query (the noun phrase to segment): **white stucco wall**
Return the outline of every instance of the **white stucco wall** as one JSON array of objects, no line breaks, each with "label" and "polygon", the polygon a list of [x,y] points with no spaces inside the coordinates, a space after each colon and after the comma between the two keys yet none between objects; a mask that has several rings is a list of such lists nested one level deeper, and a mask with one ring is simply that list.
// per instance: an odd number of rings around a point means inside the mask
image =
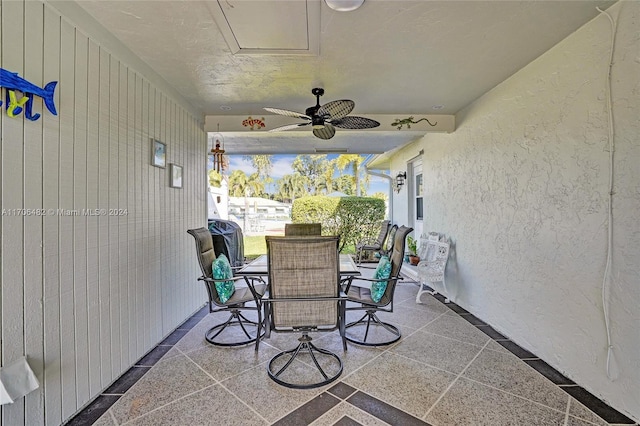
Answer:
[{"label": "white stucco wall", "polygon": [[[400,152],[392,162],[392,170],[401,169],[405,161],[424,149],[425,202],[425,231],[435,230],[451,235],[456,244],[455,257],[449,261],[447,283],[454,301],[540,357],[598,397],[638,421],[640,415],[640,182],[640,2],[620,2],[608,10],[618,21],[613,70],[613,112],[615,127],[612,281],[606,285],[614,360],[612,381],[606,373],[607,337],[603,318],[602,285],[607,255],[607,206],[609,179],[608,116],[606,102],[606,80],[610,47],[610,23],[601,15],[462,111],[456,118],[459,127],[453,134],[431,134]],[[402,198],[393,207],[401,222]]]}]

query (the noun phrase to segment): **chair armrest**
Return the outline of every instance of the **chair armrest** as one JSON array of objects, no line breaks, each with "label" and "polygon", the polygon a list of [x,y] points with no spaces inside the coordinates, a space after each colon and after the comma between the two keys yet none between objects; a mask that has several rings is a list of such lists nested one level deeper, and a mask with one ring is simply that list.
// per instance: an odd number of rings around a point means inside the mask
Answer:
[{"label": "chair armrest", "polygon": [[444,266],[442,262],[434,261],[421,261],[416,265],[419,272],[424,271],[428,271],[438,273],[442,273],[444,270]]},{"label": "chair armrest", "polygon": [[370,278],[360,277],[353,280],[354,281],[360,281],[373,282],[377,282],[386,281],[389,279],[380,279]]},{"label": "chair armrest", "polygon": [[[202,276],[198,278],[199,281],[203,281],[211,283],[215,283],[217,282],[221,283],[229,281],[237,281],[246,277],[242,276],[234,276],[230,278],[224,279],[215,279],[211,277],[208,277]],[[246,278],[254,278],[252,277],[246,276],[248,277]]]},{"label": "chair armrest", "polygon": [[375,279],[377,278],[356,277],[353,278],[353,281],[364,281],[372,283],[377,282],[382,282],[386,281],[393,280],[399,281],[405,279],[400,275],[396,275],[398,276],[391,276],[387,278]]},{"label": "chair armrest", "polygon": [[247,265],[245,264],[246,265],[236,266],[231,266],[231,269],[234,274],[238,271],[242,269]]},{"label": "chair armrest", "polygon": [[348,293],[349,290],[351,286],[354,276],[347,276],[345,277],[340,279],[339,286],[340,290],[339,291],[341,292]]},{"label": "chair armrest", "polygon": [[364,239],[360,241],[356,244],[356,247],[360,247],[366,245],[372,245],[377,242],[375,239],[369,238],[371,239]]},{"label": "chair armrest", "polygon": [[254,295],[256,302],[259,298],[255,289],[254,281],[258,281],[262,283],[266,282],[259,276],[253,276],[247,275],[245,276],[234,276],[230,278],[226,279],[215,279],[211,277],[206,277],[202,276],[197,279],[200,281],[205,281],[206,283],[215,285],[215,283],[225,283],[228,281],[232,281],[236,282],[244,279],[245,283],[246,281],[247,286]]},{"label": "chair armrest", "polygon": [[[262,283],[266,283],[266,282],[262,276],[254,275],[256,276],[248,275],[246,276],[252,280],[256,280],[261,282]],[[245,267],[247,265],[243,265],[241,266],[232,266],[231,268],[234,275],[235,277],[236,272],[239,271]]]},{"label": "chair armrest", "polygon": [[251,276],[247,275],[245,276],[234,276],[230,278],[226,279],[216,279],[209,277],[202,276],[197,279],[200,281],[204,281],[207,285],[207,289],[209,293],[209,297],[213,299],[213,291],[212,286],[215,287],[215,283],[225,283],[228,281],[232,281],[236,282],[243,279],[246,283],[249,290],[253,296],[253,298],[257,304],[259,304],[262,296],[257,292],[255,288],[254,281],[257,280],[264,282],[261,277],[257,276]]},{"label": "chair armrest", "polygon": [[393,280],[400,281],[404,279],[401,275],[397,275],[392,277],[386,278],[374,278],[358,277],[354,277],[344,289],[344,293],[348,293],[350,288],[353,281],[364,281],[370,283],[380,283],[380,282]]}]

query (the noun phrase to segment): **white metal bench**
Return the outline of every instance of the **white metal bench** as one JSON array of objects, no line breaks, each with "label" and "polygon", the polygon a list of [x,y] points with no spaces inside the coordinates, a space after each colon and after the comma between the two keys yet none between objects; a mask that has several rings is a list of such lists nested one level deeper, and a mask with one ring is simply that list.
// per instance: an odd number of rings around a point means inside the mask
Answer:
[{"label": "white metal bench", "polygon": [[433,232],[426,235],[422,234],[420,249],[418,254],[421,260],[417,266],[420,288],[416,297],[416,303],[421,303],[420,299],[423,293],[435,294],[437,291],[433,283],[437,282],[441,282],[444,290],[445,303],[449,303],[448,293],[445,280],[445,273],[447,261],[449,256],[450,240],[443,235],[441,236],[437,233]]}]

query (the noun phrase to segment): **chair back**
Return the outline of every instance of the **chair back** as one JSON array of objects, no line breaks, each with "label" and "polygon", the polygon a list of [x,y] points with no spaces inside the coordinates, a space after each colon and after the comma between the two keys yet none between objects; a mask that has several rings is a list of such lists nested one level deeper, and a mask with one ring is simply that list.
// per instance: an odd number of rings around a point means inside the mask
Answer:
[{"label": "chair back", "polygon": [[212,275],[212,264],[216,257],[213,244],[213,239],[210,232],[207,228],[203,227],[202,228],[192,229],[186,231],[193,236],[195,240],[198,260],[203,276],[210,278]]},{"label": "chair back", "polygon": [[[309,328],[335,327],[338,323],[338,304],[335,298],[338,297],[340,277],[339,256],[338,250],[339,238],[334,236],[318,237],[281,237],[267,236],[268,274],[270,290],[269,299],[301,299],[296,301],[272,303],[271,323],[274,328]],[[332,300],[317,300],[324,297],[333,298]]]},{"label": "chair back", "polygon": [[381,228],[378,236],[374,244],[374,245],[378,245],[381,248],[384,243],[386,238],[389,231],[390,224],[390,220],[384,220],[381,225]]},{"label": "chair back", "polygon": [[388,231],[383,245],[381,249],[382,254],[390,255],[393,249],[395,242],[395,237],[398,230],[398,226],[394,224],[390,227]]},{"label": "chair back", "polygon": [[286,223],[285,226],[285,236],[321,236],[321,223]]},{"label": "chair back", "polygon": [[391,270],[390,279],[388,280],[386,289],[378,305],[383,306],[392,302],[396,283],[399,278],[402,265],[404,258],[405,242],[408,234],[413,231],[413,228],[402,225],[394,234],[394,239],[392,251],[389,255],[390,261],[392,266]]}]

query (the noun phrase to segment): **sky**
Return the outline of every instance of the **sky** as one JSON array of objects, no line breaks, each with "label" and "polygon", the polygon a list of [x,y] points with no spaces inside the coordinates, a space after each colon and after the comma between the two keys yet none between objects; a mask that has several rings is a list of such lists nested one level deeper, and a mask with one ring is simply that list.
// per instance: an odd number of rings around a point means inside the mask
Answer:
[{"label": "sky", "polygon": [[[292,163],[297,155],[274,155],[272,158],[272,166],[271,175],[275,181],[285,175],[293,173]],[[242,155],[228,155],[230,165],[229,168],[229,172],[236,170],[243,170],[248,176],[256,171],[252,166],[250,161],[244,160]],[[371,176],[368,194],[372,194],[378,192],[388,193],[388,181],[382,178],[375,176]],[[329,159],[335,158],[338,155],[327,155]]]}]

